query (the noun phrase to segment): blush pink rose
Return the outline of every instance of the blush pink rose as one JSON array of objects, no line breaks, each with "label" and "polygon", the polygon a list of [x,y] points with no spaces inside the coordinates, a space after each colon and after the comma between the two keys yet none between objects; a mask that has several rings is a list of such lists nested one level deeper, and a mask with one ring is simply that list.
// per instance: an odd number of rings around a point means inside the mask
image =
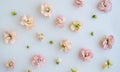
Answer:
[{"label": "blush pink rose", "polygon": [[107,36],[103,39],[100,41],[100,45],[105,49],[111,49],[114,43],[114,36],[112,35],[108,35],[110,36]]},{"label": "blush pink rose", "polygon": [[87,61],[88,61],[93,58],[94,54],[93,53],[90,49],[83,48],[80,50],[79,57],[82,59],[80,60]]},{"label": "blush pink rose", "polygon": [[108,12],[112,10],[112,4],[111,0],[100,0],[97,6],[97,7],[100,11],[107,12]]},{"label": "blush pink rose", "polygon": [[65,25],[65,18],[62,16],[57,16],[56,20],[55,18],[55,23],[59,28],[63,28]]},{"label": "blush pink rose", "polygon": [[32,58],[32,64],[37,67],[38,67],[45,62],[45,58],[40,55],[34,55]]}]

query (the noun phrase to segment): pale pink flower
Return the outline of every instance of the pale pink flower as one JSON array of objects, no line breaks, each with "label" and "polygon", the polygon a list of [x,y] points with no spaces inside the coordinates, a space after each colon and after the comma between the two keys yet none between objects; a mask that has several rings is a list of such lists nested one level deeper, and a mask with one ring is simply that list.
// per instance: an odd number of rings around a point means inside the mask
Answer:
[{"label": "pale pink flower", "polygon": [[68,40],[62,40],[60,43],[60,45],[65,52],[69,52],[72,46],[72,43]]},{"label": "pale pink flower", "polygon": [[45,2],[46,3],[42,3],[41,6],[40,11],[42,15],[46,17],[50,17],[52,13],[52,8],[49,4]]},{"label": "pale pink flower", "polygon": [[56,25],[60,28],[63,28],[65,24],[65,18],[62,16],[57,16],[57,18],[55,20]]},{"label": "pale pink flower", "polygon": [[112,35],[108,35],[110,36],[107,36],[103,39],[100,41],[100,45],[105,49],[111,49],[114,43],[114,36]]},{"label": "pale pink flower", "polygon": [[34,55],[32,58],[32,64],[36,67],[38,67],[45,62],[45,58],[40,55]]},{"label": "pale pink flower", "polygon": [[88,61],[93,58],[94,54],[93,53],[90,49],[83,48],[80,50],[79,57],[84,61]]},{"label": "pale pink flower", "polygon": [[14,69],[15,67],[15,61],[13,60],[11,60],[7,62],[5,66],[6,66],[6,68],[10,69]]},{"label": "pale pink flower", "polygon": [[97,7],[100,11],[107,12],[108,12],[112,10],[112,4],[111,0],[100,0],[97,6]]},{"label": "pale pink flower", "polygon": [[77,7],[83,7],[84,4],[82,0],[74,0],[74,5]]},{"label": "pale pink flower", "polygon": [[36,35],[39,41],[40,40],[41,41],[45,39],[45,37],[43,33],[36,33]]},{"label": "pale pink flower", "polygon": [[27,30],[31,30],[34,26],[35,25],[34,18],[31,16],[23,16],[21,19],[21,25],[22,23],[23,27],[24,25]]},{"label": "pale pink flower", "polygon": [[83,24],[81,22],[77,21],[73,21],[70,25],[70,29],[75,32],[79,32]]},{"label": "pale pink flower", "polygon": [[7,44],[12,44],[16,41],[17,37],[17,36],[16,32],[10,31],[5,31],[3,34],[5,41]]}]

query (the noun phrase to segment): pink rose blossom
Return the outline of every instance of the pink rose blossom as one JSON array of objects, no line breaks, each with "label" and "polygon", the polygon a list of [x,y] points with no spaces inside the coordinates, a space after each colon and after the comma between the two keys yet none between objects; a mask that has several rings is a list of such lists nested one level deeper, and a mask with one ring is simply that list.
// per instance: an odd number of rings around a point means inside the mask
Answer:
[{"label": "pink rose blossom", "polygon": [[112,4],[111,0],[100,0],[100,1],[97,6],[97,7],[100,11],[107,12],[111,11],[112,9]]},{"label": "pink rose blossom", "polygon": [[114,36],[112,35],[108,35],[110,36],[106,36],[103,40],[100,41],[100,45],[105,49],[111,49],[114,43]]},{"label": "pink rose blossom", "polygon": [[45,58],[40,55],[34,55],[32,58],[32,64],[37,67],[38,67],[45,62]]},{"label": "pink rose blossom", "polygon": [[15,61],[13,60],[11,60],[6,63],[6,67],[9,69],[14,69],[15,67]]},{"label": "pink rose blossom", "polygon": [[3,34],[5,41],[7,44],[12,44],[16,41],[17,37],[17,36],[16,32],[10,31],[5,31]]},{"label": "pink rose blossom", "polygon": [[31,16],[23,16],[21,20],[21,24],[26,27],[27,30],[31,30],[34,26],[35,25],[34,18]]},{"label": "pink rose blossom", "polygon": [[82,48],[79,54],[79,57],[84,61],[88,61],[93,58],[94,54],[93,53],[90,49]]},{"label": "pink rose blossom", "polygon": [[60,43],[60,45],[65,52],[69,52],[72,46],[72,43],[68,40],[62,40]]},{"label": "pink rose blossom", "polygon": [[79,8],[79,7],[83,7],[83,5],[84,5],[82,0],[74,0],[74,5]]},{"label": "pink rose blossom", "polygon": [[58,16],[55,20],[56,25],[61,28],[63,28],[65,24],[64,24],[65,22],[65,18],[62,16]]},{"label": "pink rose blossom", "polygon": [[52,7],[47,3],[42,3],[41,6],[40,11],[42,15],[46,17],[50,17],[52,13]]}]

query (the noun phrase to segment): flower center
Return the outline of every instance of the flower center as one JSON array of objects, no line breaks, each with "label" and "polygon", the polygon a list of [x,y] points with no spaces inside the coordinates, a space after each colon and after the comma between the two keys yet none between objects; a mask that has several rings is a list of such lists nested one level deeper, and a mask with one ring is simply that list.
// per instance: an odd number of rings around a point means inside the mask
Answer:
[{"label": "flower center", "polygon": [[9,63],[9,67],[13,66],[12,65],[12,63]]},{"label": "flower center", "polygon": [[76,24],[74,25],[76,29],[79,29],[80,27],[80,25],[78,24]]},{"label": "flower center", "polygon": [[57,22],[61,24],[63,22],[62,19],[58,19]]},{"label": "flower center", "polygon": [[37,62],[39,63],[41,61],[38,57]]},{"label": "flower center", "polygon": [[109,39],[106,39],[107,43],[108,45],[109,43]]},{"label": "flower center", "polygon": [[86,53],[84,57],[88,57],[89,56],[88,52],[87,55]]},{"label": "flower center", "polygon": [[37,61],[39,64],[42,60],[42,58],[38,58]]},{"label": "flower center", "polygon": [[27,19],[26,22],[27,24],[31,24],[31,20],[29,19]]},{"label": "flower center", "polygon": [[104,7],[107,7],[107,3],[105,2],[103,2]]},{"label": "flower center", "polygon": [[11,34],[7,35],[11,38],[9,39],[12,39],[12,35]]},{"label": "flower center", "polygon": [[46,12],[50,12],[51,9],[48,7],[46,8],[45,9]]}]

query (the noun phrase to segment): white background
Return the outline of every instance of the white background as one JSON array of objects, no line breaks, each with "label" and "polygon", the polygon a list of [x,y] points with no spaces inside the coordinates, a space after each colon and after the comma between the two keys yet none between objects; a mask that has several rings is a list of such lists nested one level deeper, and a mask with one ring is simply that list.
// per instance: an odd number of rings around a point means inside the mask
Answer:
[{"label": "white background", "polygon": [[[113,6],[113,8],[111,12],[107,13],[100,12],[96,7],[96,3],[97,4],[99,0],[84,0],[84,7],[80,8],[77,8],[73,6],[73,0],[0,0],[0,72],[7,72],[6,68],[5,67],[5,62],[13,58],[15,59],[16,64],[15,68],[12,72],[23,72],[27,69],[30,69],[34,71],[32,72],[70,72],[70,69],[73,68],[78,69],[82,72],[119,72],[120,64],[119,65],[120,57],[120,32],[119,34],[120,28],[120,19],[120,7],[120,1],[118,0],[112,0]],[[103,50],[99,45],[99,40],[105,35],[109,35],[112,34],[115,36],[115,43],[112,49],[110,50]],[[36,25],[35,26],[31,31],[27,31],[20,23],[20,17],[24,15],[30,15],[34,17]],[[12,30],[17,32],[18,36],[18,38],[15,44],[11,45],[6,45],[3,39],[3,32],[6,30]],[[83,47],[87,48],[92,49],[94,53],[94,58],[89,62],[83,62],[79,59],[78,54],[81,48],[85,48]],[[47,2],[52,6],[53,10],[53,11],[52,15],[50,19],[47,19],[40,14],[39,10],[40,4],[43,2]],[[36,54],[40,54],[44,56],[47,60],[46,63],[39,68],[38,69],[34,68],[31,64],[31,57]],[[68,39],[73,43],[72,48],[70,52],[68,53],[60,52],[59,42],[64,39]],[[83,27],[79,33],[75,33],[70,30],[69,27],[70,22],[75,20],[79,20],[84,24]],[[55,17],[59,15],[63,15],[66,19],[65,28],[61,29],[55,26],[54,21]],[[113,66],[108,70],[102,70],[101,67],[102,63],[103,63],[108,59],[112,60]],[[45,34],[45,39],[43,42],[39,42],[36,38],[35,34],[36,32],[40,32],[44,34]],[[62,58],[62,62],[60,65],[56,65],[54,60],[58,57]],[[90,17],[94,14],[95,14],[99,17],[97,19],[93,19]],[[16,11],[17,15],[12,17],[11,12],[12,11]],[[54,45],[50,45],[48,41],[52,40],[55,42]],[[90,33],[92,30],[95,34],[93,38],[92,36],[91,38]],[[30,49],[26,49],[26,45],[30,45]]]}]

